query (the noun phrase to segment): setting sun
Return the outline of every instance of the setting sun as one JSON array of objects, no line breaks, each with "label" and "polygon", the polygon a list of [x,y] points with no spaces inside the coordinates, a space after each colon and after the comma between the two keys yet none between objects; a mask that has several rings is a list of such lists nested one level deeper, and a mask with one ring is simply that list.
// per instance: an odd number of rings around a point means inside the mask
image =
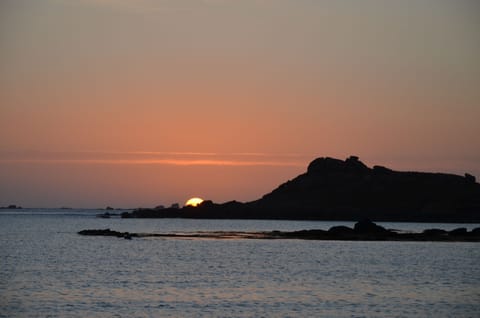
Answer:
[{"label": "setting sun", "polygon": [[185,206],[191,206],[195,207],[202,203],[204,200],[200,198],[196,197],[189,199],[185,204]]}]

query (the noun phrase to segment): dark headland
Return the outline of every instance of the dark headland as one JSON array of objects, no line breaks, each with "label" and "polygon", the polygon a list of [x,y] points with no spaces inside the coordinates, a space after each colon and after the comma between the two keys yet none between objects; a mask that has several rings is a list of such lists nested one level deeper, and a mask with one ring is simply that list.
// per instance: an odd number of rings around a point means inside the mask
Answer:
[{"label": "dark headland", "polygon": [[243,203],[235,201],[218,204],[208,200],[196,207],[141,209],[123,213],[122,218],[199,218],[222,219],[276,219],[299,220],[354,220],[369,219],[375,221],[429,222],[455,222],[480,223],[480,184],[476,182],[475,177],[467,173],[463,176],[443,173],[409,172],[396,171],[380,166],[368,167],[354,155],[344,160],[329,158],[317,158],[310,163],[306,172],[282,184],[277,188],[256,201]]}]

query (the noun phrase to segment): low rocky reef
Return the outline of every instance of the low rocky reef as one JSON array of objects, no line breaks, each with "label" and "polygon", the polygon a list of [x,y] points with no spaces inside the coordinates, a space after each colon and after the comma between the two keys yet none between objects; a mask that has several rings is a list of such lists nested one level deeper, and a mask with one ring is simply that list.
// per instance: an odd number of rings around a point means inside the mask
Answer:
[{"label": "low rocky reef", "polygon": [[337,240],[360,241],[429,241],[452,242],[480,242],[480,228],[476,228],[469,232],[466,228],[459,228],[449,231],[438,229],[427,229],[420,233],[402,233],[398,231],[387,229],[368,220],[363,220],[356,223],[353,228],[345,226],[335,226],[327,230],[316,229],[287,232],[281,231],[259,232],[234,232],[222,231],[179,233],[140,233],[120,232],[107,229],[100,229],[82,230],[77,234],[89,236],[108,236],[129,239],[136,238],[154,237],[180,239],[294,239],[317,240]]}]

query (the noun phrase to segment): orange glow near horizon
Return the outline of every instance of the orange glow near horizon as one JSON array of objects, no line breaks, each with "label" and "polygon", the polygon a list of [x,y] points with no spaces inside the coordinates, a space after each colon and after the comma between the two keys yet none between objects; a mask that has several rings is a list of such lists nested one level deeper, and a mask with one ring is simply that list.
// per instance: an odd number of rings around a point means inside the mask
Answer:
[{"label": "orange glow near horizon", "polygon": [[0,163],[7,164],[34,164],[53,165],[60,164],[83,165],[154,165],[187,166],[222,166],[239,167],[244,166],[303,167],[311,159],[312,155],[287,153],[281,154],[253,153],[224,153],[180,152],[159,152],[147,151],[125,152],[114,152],[76,151],[50,152],[46,151],[26,152],[4,152],[0,151]]}]

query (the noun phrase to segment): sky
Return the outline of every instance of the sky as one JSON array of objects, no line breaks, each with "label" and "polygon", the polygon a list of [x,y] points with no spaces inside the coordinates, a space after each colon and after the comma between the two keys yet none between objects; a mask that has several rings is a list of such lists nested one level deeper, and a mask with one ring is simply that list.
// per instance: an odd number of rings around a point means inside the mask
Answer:
[{"label": "sky", "polygon": [[30,207],[147,207],[185,202],[188,198],[196,196],[216,202],[255,200],[284,182],[306,171],[308,163],[318,157],[344,158],[355,154],[368,165],[384,165],[396,170],[425,171],[480,175],[480,4],[473,0],[341,0],[335,1],[307,0],[1,0],[0,5],[0,206],[14,204]]}]

